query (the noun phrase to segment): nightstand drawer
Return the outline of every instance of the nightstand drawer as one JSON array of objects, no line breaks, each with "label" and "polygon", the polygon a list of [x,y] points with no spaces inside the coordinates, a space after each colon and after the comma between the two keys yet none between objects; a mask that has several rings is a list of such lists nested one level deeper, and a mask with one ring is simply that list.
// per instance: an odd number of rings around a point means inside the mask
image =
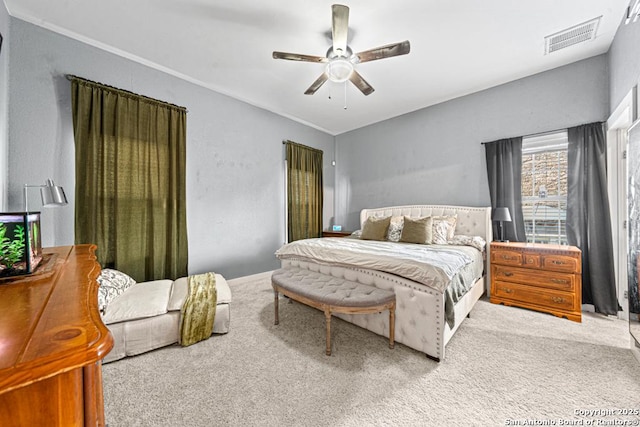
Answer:
[{"label": "nightstand drawer", "polygon": [[570,273],[575,273],[581,271],[581,266],[577,264],[579,262],[578,258],[560,255],[545,255],[543,258],[542,267],[549,270],[556,271],[560,271]]},{"label": "nightstand drawer", "polygon": [[491,251],[491,262],[493,263],[505,265],[521,266],[523,263],[523,256],[521,252],[498,249]]},{"label": "nightstand drawer", "polygon": [[563,291],[574,292],[576,288],[576,276],[572,274],[568,274],[556,272],[552,272],[497,265],[492,265],[492,277],[496,280],[507,282],[513,282],[528,285],[536,286]]},{"label": "nightstand drawer", "polygon": [[530,304],[547,308],[570,311],[578,311],[580,308],[574,295],[567,293],[545,289],[545,290],[533,287],[511,283],[496,281],[493,291],[492,297],[509,300],[511,300],[516,304],[519,302],[525,305]]}]

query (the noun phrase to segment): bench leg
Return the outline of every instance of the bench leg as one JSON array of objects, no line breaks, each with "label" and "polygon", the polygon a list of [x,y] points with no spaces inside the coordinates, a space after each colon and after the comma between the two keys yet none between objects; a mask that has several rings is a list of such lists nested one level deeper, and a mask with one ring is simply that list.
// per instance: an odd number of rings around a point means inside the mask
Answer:
[{"label": "bench leg", "polygon": [[326,333],[326,354],[327,356],[331,356],[331,334],[330,330],[331,320],[331,313],[328,307],[325,310]]},{"label": "bench leg", "polygon": [[394,349],[395,334],[395,303],[389,310],[389,323],[390,327],[389,332],[389,347],[390,349]]},{"label": "bench leg", "polygon": [[274,290],[274,301],[275,315],[275,319],[274,324],[277,325],[279,324],[279,292]]}]

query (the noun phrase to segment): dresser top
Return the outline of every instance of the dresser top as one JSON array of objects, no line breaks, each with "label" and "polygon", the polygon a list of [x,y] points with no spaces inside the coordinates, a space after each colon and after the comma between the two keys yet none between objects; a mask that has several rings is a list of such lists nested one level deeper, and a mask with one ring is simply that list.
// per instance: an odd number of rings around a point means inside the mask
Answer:
[{"label": "dresser top", "polygon": [[97,284],[95,280],[101,270],[95,259],[95,245],[78,245],[50,248],[43,248],[43,253],[54,257],[55,263],[47,273],[18,277],[0,284],[0,393],[67,371],[75,367],[87,365],[103,358],[113,346],[113,338],[102,322],[97,307]]},{"label": "dresser top", "polygon": [[580,249],[574,246],[554,244],[533,243],[521,242],[491,242],[491,249],[520,250],[542,251],[549,252],[577,253],[581,253]]}]

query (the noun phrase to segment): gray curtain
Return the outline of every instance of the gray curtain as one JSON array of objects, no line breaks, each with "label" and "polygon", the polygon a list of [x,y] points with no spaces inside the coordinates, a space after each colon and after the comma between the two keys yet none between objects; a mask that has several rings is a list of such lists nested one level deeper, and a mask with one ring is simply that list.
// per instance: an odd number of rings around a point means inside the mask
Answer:
[{"label": "gray curtain", "polygon": [[[508,207],[513,221],[503,223],[505,239],[512,241],[522,242],[526,241],[526,237],[522,209],[522,192],[521,188],[522,172],[522,137],[516,137],[485,143],[487,170],[492,209],[499,207]],[[498,224],[493,223],[493,235],[498,237],[497,230]]]},{"label": "gray curtain", "polygon": [[606,167],[606,143],[603,123],[593,123],[568,129],[568,193],[566,226],[568,243],[581,249],[582,253],[582,302],[594,305],[596,312],[615,316],[619,308],[616,296],[610,216],[607,190]]}]

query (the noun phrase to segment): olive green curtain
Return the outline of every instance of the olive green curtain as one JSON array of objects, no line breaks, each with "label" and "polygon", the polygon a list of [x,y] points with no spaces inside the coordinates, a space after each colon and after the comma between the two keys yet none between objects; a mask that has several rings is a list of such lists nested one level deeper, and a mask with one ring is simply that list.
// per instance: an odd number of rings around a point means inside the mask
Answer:
[{"label": "olive green curtain", "polygon": [[76,160],[75,221],[75,244],[92,243],[98,245],[97,258],[103,268],[112,268],[125,272],[139,282],[164,278],[174,279],[187,274],[188,250],[187,245],[185,179],[186,149],[186,109],[83,79],[71,77],[73,118]]},{"label": "olive green curtain", "polygon": [[323,151],[289,141],[285,141],[286,148],[287,172],[288,230],[288,242],[297,240],[322,236],[323,214]]}]

